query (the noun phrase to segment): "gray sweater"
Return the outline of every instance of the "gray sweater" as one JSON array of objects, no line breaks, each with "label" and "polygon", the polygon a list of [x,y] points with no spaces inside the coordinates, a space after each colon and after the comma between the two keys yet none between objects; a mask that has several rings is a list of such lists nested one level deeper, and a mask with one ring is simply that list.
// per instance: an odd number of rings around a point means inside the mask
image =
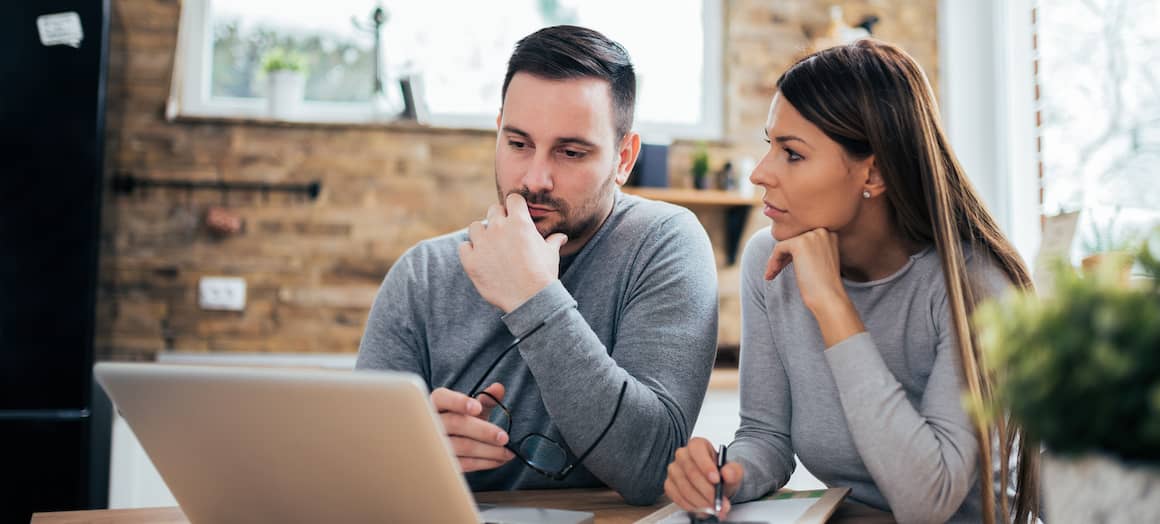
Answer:
[{"label": "gray sweater", "polygon": [[[795,452],[812,474],[829,486],[851,487],[854,500],[894,513],[899,522],[981,522],[981,497],[977,480],[979,448],[971,423],[961,403],[963,388],[956,339],[951,325],[942,266],[933,246],[913,255],[901,269],[880,281],[843,283],[867,330],[826,349],[815,318],[802,301],[792,264],[771,282],[763,279],[764,268],[776,242],[765,229],[749,240],[742,260],[741,423],[728,457],[743,464],[746,474],[734,501],[749,501],[785,484],[793,471]],[[968,253],[968,267],[980,295],[999,293],[1011,284],[998,267]]]},{"label": "gray sweater", "polygon": [[688,441],[703,399],[715,355],[717,335],[717,284],[714,257],[706,233],[693,214],[686,209],[617,192],[613,213],[584,247],[567,264],[560,279],[507,315],[481,298],[460,264],[457,247],[466,237],[465,230],[421,242],[404,254],[391,268],[374,303],[360,347],[357,368],[402,370],[419,374],[430,388],[444,387],[466,393],[513,338],[534,331],[502,360],[483,385],[501,381],[507,388],[505,403],[512,411],[512,442],[536,431],[565,443],[573,459],[593,442],[612,417],[621,384],[628,382],[623,404],[610,432],[581,466],[562,482],[545,478],[515,459],[499,468],[465,475],[473,490],[529,489],[608,486],[618,490],[630,504],[651,504],[663,490],[666,467],[676,450]]}]

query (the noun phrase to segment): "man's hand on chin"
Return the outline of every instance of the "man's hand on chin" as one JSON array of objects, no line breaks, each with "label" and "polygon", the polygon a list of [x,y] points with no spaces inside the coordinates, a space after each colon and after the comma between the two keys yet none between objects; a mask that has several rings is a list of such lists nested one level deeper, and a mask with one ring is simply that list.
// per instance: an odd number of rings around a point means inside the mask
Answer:
[{"label": "man's hand on chin", "polygon": [[529,213],[525,199],[520,194],[509,194],[506,198],[506,206],[494,205],[489,207],[485,224],[479,220],[469,226],[469,240],[460,245],[459,252],[461,262],[467,274],[482,297],[508,314],[558,278],[560,249],[568,240],[563,233],[555,233],[545,239],[539,233]]}]

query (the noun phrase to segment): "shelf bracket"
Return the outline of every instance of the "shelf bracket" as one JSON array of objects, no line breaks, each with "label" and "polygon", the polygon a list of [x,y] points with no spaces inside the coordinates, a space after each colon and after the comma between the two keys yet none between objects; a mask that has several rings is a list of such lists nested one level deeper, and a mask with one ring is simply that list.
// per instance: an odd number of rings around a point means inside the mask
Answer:
[{"label": "shelf bracket", "polygon": [[740,246],[741,236],[745,229],[746,224],[752,208],[750,205],[728,206],[725,215],[725,249],[727,265],[731,266],[735,264]]}]

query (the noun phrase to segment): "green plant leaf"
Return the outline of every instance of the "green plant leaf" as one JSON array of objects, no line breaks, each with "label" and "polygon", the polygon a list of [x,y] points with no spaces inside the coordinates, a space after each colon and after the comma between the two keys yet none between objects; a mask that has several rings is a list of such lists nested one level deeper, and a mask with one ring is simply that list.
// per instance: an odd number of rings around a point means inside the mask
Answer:
[{"label": "green plant leaf", "polygon": [[[994,397],[984,405],[971,407],[971,413],[993,418],[1007,413],[1021,424],[1031,437],[1042,440],[1052,451],[1065,455],[1099,451],[1130,460],[1160,463],[1160,292],[1154,279],[1150,285],[1126,282],[1123,276],[1131,260],[1112,257],[1093,272],[1080,274],[1063,261],[1054,263],[1054,292],[1050,298],[1015,293],[980,304],[972,317],[977,341],[995,380]],[[1154,278],[1160,273],[1159,250],[1149,246],[1160,246],[1160,229],[1155,230],[1134,259]]]},{"label": "green plant leaf", "polygon": [[287,51],[281,48],[274,48],[263,57],[263,64],[262,68],[266,73],[277,71],[295,71],[299,72],[304,71],[305,67],[304,60],[301,56],[295,53]]}]

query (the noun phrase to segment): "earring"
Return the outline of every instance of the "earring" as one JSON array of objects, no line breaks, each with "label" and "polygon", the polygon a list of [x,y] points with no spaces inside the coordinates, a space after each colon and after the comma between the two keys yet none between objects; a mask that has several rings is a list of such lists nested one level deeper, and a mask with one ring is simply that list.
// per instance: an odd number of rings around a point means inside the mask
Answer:
[{"label": "earring", "polygon": [[869,199],[871,196],[870,192],[867,190],[862,192],[862,197],[865,199]]}]

